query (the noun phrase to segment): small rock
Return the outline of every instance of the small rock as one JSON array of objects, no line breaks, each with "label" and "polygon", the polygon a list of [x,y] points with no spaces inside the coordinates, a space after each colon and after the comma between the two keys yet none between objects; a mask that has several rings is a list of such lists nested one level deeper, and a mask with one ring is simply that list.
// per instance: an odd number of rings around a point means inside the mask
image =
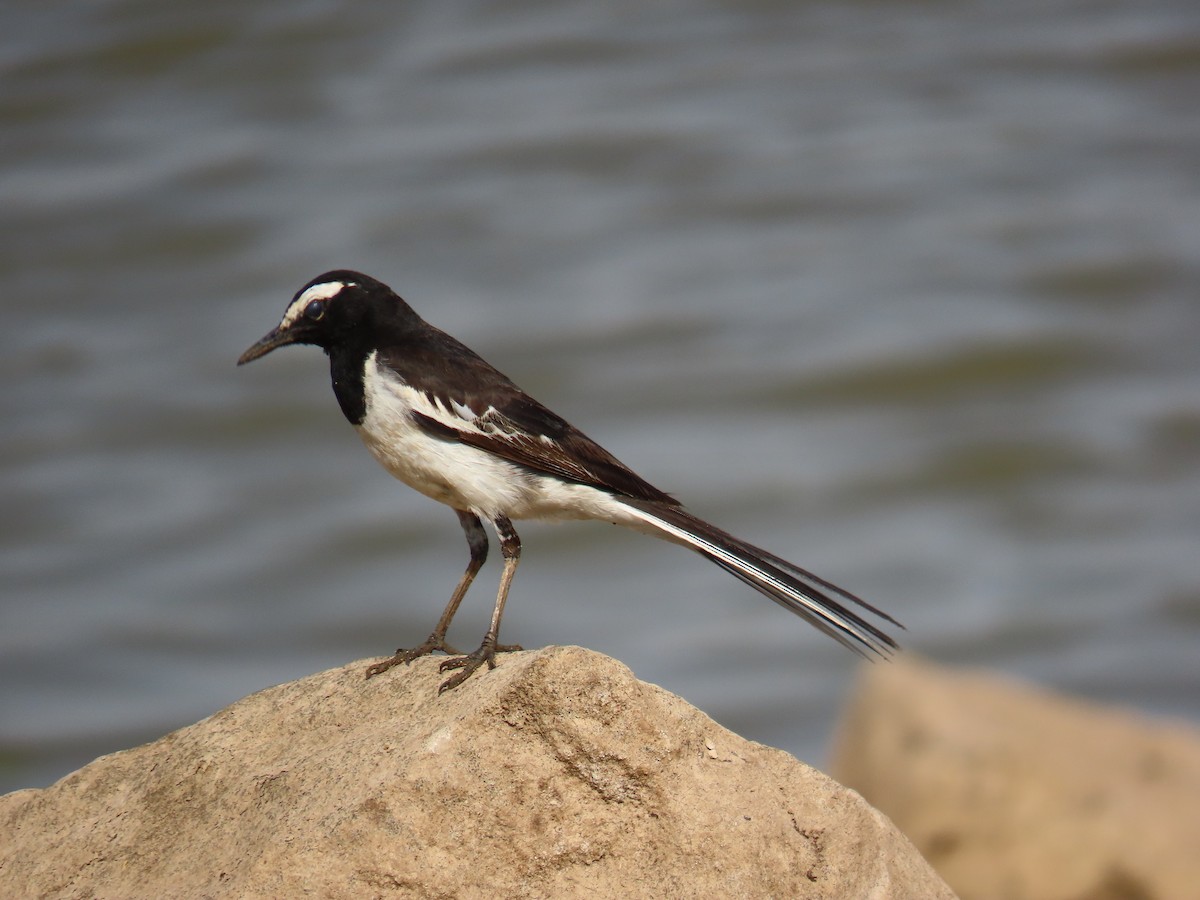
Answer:
[{"label": "small rock", "polygon": [[892,664],[866,667],[842,723],[833,756],[832,773],[892,818],[961,896],[973,900],[1170,900],[1200,895],[1200,730],[1185,725],[1158,721],[1061,697],[991,675],[936,667],[907,657]]}]

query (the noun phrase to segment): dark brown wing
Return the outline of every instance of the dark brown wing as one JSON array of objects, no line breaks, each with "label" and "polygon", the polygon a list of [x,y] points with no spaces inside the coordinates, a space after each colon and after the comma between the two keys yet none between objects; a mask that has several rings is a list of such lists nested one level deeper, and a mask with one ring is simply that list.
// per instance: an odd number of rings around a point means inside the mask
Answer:
[{"label": "dark brown wing", "polygon": [[463,425],[473,425],[483,431],[456,428],[415,410],[412,415],[421,428],[435,437],[470,445],[536,471],[630,497],[676,505],[678,501],[648,483],[594,441],[520,389],[513,382],[460,342],[431,327],[422,342],[378,350],[376,363],[393,369],[407,385],[424,393],[434,404],[439,396],[471,411],[475,418]]}]

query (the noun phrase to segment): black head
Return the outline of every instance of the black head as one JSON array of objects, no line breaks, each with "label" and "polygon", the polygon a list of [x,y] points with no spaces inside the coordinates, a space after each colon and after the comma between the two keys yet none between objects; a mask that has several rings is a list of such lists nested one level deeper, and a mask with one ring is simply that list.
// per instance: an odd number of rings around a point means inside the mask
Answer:
[{"label": "black head", "polygon": [[386,285],[364,274],[349,270],[333,270],[313,279],[294,295],[278,326],[245,351],[238,360],[238,366],[255,360],[280,347],[290,344],[309,344],[319,346],[327,352],[341,345],[363,343],[379,328],[393,329],[418,324],[420,320],[407,304]]}]

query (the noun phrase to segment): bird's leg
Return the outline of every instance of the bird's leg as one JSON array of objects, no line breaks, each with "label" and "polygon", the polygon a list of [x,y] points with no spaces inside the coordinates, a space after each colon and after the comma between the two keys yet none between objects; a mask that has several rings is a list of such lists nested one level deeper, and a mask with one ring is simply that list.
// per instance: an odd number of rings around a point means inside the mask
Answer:
[{"label": "bird's leg", "polygon": [[439,693],[455,688],[484,664],[490,669],[495,667],[495,653],[517,651],[524,649],[518,645],[497,645],[500,622],[509,590],[519,561],[521,546],[520,540],[510,520],[501,515],[492,520],[500,540],[504,563],[500,584],[490,626],[479,648],[471,653],[443,661],[440,670],[460,669],[440,686]]},{"label": "bird's leg", "polygon": [[456,612],[469,587],[486,560],[488,553],[488,540],[487,535],[478,516],[465,510],[455,510],[466,536],[470,551],[470,560],[433,632],[423,643],[409,650],[398,649],[395,655],[366,669],[366,677],[370,678],[402,663],[406,664],[417,658],[438,651],[455,654],[461,652],[445,644],[445,635]]}]

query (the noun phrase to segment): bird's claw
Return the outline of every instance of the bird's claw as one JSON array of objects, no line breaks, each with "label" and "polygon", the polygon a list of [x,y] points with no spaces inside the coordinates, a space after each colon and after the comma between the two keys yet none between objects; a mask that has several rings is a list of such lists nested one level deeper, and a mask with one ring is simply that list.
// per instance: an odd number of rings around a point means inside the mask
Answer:
[{"label": "bird's claw", "polygon": [[495,654],[505,652],[514,652],[524,650],[520,645],[498,645],[486,638],[480,647],[471,653],[447,659],[440,664],[439,671],[444,672],[453,669],[459,670],[439,687],[439,694],[453,689],[461,684],[482,666],[486,663],[489,670],[496,667]]},{"label": "bird's claw", "polygon": [[400,647],[393,656],[387,659],[369,666],[365,671],[365,677],[369,679],[386,671],[400,664],[408,664],[421,657],[437,652],[441,652],[449,654],[457,654],[461,652],[445,643],[444,637],[434,633],[419,646],[406,650]]}]

